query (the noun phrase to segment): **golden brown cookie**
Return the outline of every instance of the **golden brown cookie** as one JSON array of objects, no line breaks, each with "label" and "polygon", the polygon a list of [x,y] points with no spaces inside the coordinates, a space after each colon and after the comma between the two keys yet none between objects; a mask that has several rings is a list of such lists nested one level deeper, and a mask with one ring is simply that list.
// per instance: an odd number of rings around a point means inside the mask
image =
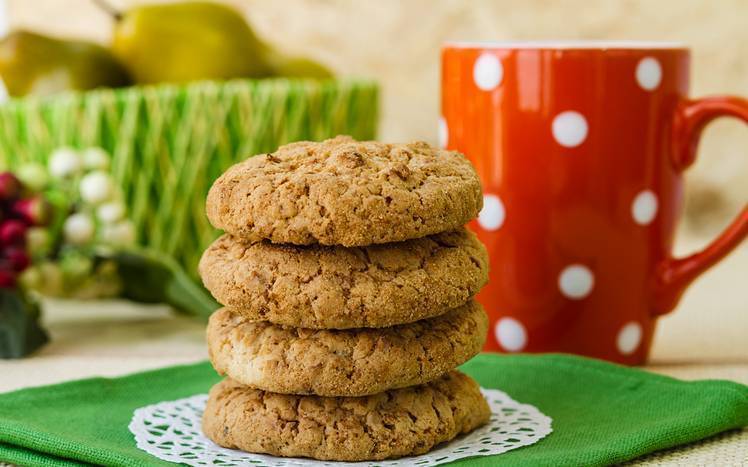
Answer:
[{"label": "golden brown cookie", "polygon": [[471,231],[461,228],[455,231],[399,243],[351,248],[313,245],[309,246],[276,245],[268,242],[245,243],[226,235],[217,240],[204,252],[199,269],[203,282],[219,302],[252,320],[264,320],[283,325],[316,329],[339,329],[363,327],[383,327],[411,322],[439,315],[468,301],[488,280],[488,260],[485,248]]},{"label": "golden brown cookie", "polygon": [[428,384],[389,391],[366,397],[341,397],[301,396],[277,394],[249,388],[227,379],[214,386],[210,392],[203,418],[203,431],[214,442],[226,448],[290,457],[309,457],[322,460],[356,461],[375,460],[422,454],[439,444],[481,426],[489,420],[490,410],[477,385],[471,378],[456,370]]},{"label": "golden brown cookie", "polygon": [[394,242],[421,237],[461,227],[478,214],[482,206],[481,186],[475,170],[466,158],[459,153],[434,148],[423,142],[404,144],[387,144],[376,142],[358,142],[348,137],[339,137],[323,142],[299,142],[283,146],[271,154],[258,155],[231,167],[215,182],[209,192],[206,203],[207,215],[213,225],[235,236],[251,241],[266,239],[276,243],[358,246]]},{"label": "golden brown cookie", "polygon": [[315,330],[277,326],[266,322],[251,322],[225,308],[214,313],[208,325],[207,337],[211,361],[217,371],[244,385],[272,392],[292,394],[312,394],[324,396],[359,396],[377,393],[385,390],[421,384],[439,377],[467,361],[480,351],[485,341],[488,324],[487,316],[478,302],[473,301],[441,316],[408,324],[379,329]]}]

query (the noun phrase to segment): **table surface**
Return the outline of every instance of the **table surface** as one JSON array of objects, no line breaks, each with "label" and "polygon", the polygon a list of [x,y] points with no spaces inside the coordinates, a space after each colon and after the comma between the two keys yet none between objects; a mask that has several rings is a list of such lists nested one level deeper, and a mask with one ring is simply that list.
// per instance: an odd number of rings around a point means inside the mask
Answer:
[{"label": "table surface", "polygon": [[[52,301],[44,302],[45,321],[53,339],[47,346],[30,358],[16,361],[0,361],[0,392],[92,376],[114,376],[172,365],[195,362],[207,358],[203,325],[185,317],[176,316],[163,306],[139,306],[122,301],[100,302]],[[748,273],[748,246],[744,245],[691,287],[676,311],[660,319],[654,343],[651,360],[646,369],[686,380],[699,379],[728,379],[748,384]],[[748,427],[686,446],[661,452],[636,461],[640,465],[748,465]]]}]

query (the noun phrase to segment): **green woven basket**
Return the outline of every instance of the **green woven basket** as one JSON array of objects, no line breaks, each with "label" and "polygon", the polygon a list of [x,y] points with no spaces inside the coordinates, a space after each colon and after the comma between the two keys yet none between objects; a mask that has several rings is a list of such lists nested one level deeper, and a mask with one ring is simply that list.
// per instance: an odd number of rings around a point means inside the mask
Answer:
[{"label": "green woven basket", "polygon": [[193,274],[202,251],[217,234],[204,215],[204,200],[211,183],[230,165],[251,155],[271,151],[284,143],[300,140],[320,140],[340,134],[348,134],[361,140],[375,137],[378,115],[378,87],[370,81],[312,81],[273,79],[193,83],[185,86],[167,85],[99,90],[81,93],[69,93],[45,99],[28,98],[10,101],[0,107],[0,165],[11,169],[26,161],[45,162],[52,150],[61,146],[82,147],[101,146],[112,154],[112,173],[124,191],[131,219],[135,223],[139,243],[172,255]]}]

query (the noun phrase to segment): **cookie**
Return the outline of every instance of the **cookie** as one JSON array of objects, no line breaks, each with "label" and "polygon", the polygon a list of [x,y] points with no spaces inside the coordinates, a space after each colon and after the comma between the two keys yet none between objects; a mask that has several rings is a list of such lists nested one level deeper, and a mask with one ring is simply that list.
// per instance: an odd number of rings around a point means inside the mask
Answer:
[{"label": "cookie", "polygon": [[338,137],[324,142],[299,142],[280,147],[276,152],[252,157],[231,167],[214,183],[207,196],[206,207],[208,218],[215,227],[249,241],[267,239],[275,243],[357,246],[394,242],[421,237],[458,228],[477,216],[482,206],[481,186],[475,170],[466,158],[459,153],[434,148],[423,142],[404,144],[387,144],[376,142],[358,142],[348,137]]},{"label": "cookie", "polygon": [[365,397],[330,397],[285,395],[249,388],[227,378],[211,389],[204,413],[202,427],[205,434],[216,443],[227,448],[288,457],[309,457],[322,460],[354,461],[377,460],[422,454],[439,444],[479,427],[489,420],[490,410],[477,385],[471,378],[456,370],[428,384],[389,391]]},{"label": "cookie", "polygon": [[252,320],[264,320],[283,325],[316,329],[339,329],[365,327],[383,327],[411,322],[439,315],[466,302],[488,281],[488,258],[485,248],[471,231],[461,228],[455,231],[399,243],[351,248],[314,245],[308,246],[276,245],[268,242],[246,243],[225,235],[216,240],[205,252],[200,262],[199,271],[205,285],[219,302]]},{"label": "cookie", "polygon": [[474,300],[467,304],[441,316],[413,323],[380,329],[314,330],[278,326],[265,322],[252,322],[224,308],[213,314],[208,325],[207,338],[211,360],[216,370],[242,384],[271,392],[294,394],[312,394],[324,396],[359,396],[377,393],[385,390],[421,384],[437,378],[470,359],[480,351],[485,341],[489,321],[481,306]]}]

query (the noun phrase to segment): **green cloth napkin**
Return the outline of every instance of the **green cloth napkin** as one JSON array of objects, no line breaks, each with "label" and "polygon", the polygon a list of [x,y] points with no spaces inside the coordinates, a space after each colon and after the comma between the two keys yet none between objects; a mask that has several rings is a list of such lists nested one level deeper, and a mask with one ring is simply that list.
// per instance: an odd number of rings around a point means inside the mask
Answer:
[{"label": "green cloth napkin", "polygon": [[[706,381],[686,382],[586,358],[562,355],[511,355],[481,354],[461,367],[484,387],[501,389],[520,402],[532,404],[553,419],[553,433],[538,443],[497,456],[464,459],[453,464],[461,466],[540,465],[603,465],[625,461],[650,452],[693,441],[730,429],[748,425],[748,387],[728,381]],[[74,466],[90,463],[112,466],[147,466],[170,465],[137,449],[127,427],[134,409],[146,405],[207,392],[210,386],[220,379],[207,362],[193,365],[174,367],[112,379],[96,378],[0,394],[0,460],[22,465],[43,466]]]}]

